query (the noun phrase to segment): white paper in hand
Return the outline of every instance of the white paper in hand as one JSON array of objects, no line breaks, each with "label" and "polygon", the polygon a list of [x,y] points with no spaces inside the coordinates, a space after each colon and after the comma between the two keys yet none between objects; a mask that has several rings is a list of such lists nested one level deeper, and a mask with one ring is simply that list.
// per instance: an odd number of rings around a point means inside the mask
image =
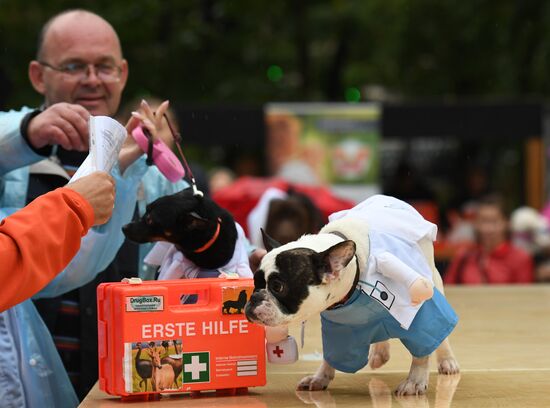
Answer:
[{"label": "white paper in hand", "polygon": [[125,127],[115,120],[106,116],[91,116],[89,124],[90,134],[90,154],[93,165],[95,165],[96,170],[110,172],[118,157],[120,151],[127,134]]},{"label": "white paper in hand", "polygon": [[115,120],[106,116],[90,116],[89,123],[89,130],[90,150],[88,156],[71,179],[72,182],[95,171],[105,171],[109,174],[117,159],[123,143],[127,135],[125,127]]},{"label": "white paper in hand", "polygon": [[70,180],[69,182],[72,182],[80,178],[88,175],[95,171],[91,161],[91,157],[89,153],[88,155],[84,161],[73,175]]}]

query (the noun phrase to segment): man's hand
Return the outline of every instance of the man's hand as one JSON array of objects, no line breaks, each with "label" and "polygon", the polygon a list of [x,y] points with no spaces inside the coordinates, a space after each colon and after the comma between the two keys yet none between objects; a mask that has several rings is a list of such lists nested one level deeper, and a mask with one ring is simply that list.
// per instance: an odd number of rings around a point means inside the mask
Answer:
[{"label": "man's hand", "polygon": [[140,120],[131,116],[127,124],[126,123],[127,136],[123,144],[119,154],[119,167],[121,174],[124,174],[125,170],[138,158],[143,154],[143,152],[131,134],[136,127],[140,125]]},{"label": "man's hand", "polygon": [[83,107],[75,104],[62,103],[58,103],[49,107],[41,113],[30,120],[27,130],[27,135],[30,143],[33,147],[38,149],[48,145],[53,145],[58,144],[67,150],[87,151],[89,147],[89,136],[88,125],[90,113]]},{"label": "man's hand", "polygon": [[77,192],[85,198],[90,204],[94,211],[94,225],[100,225],[106,223],[111,216],[114,207],[115,193],[115,183],[112,177],[108,173],[98,171],[68,184],[66,187],[71,189]]},{"label": "man's hand", "polygon": [[[169,107],[169,101],[167,100],[161,103],[154,112],[148,103],[143,99],[138,110],[131,113],[133,119],[139,120],[143,126],[147,128],[151,134],[154,140],[161,139],[168,147],[172,148],[174,144],[173,138],[164,116]],[[130,126],[131,120],[127,126]]]},{"label": "man's hand", "polygon": [[143,152],[131,135],[132,131],[138,126],[142,125],[148,129],[155,141],[160,137],[169,147],[173,147],[173,139],[167,124],[163,119],[165,113],[169,106],[169,102],[165,101],[158,107],[155,113],[144,99],[142,101],[138,112],[133,112],[126,126],[128,135],[121,149],[119,156],[119,167],[122,174],[133,162],[143,154]]}]

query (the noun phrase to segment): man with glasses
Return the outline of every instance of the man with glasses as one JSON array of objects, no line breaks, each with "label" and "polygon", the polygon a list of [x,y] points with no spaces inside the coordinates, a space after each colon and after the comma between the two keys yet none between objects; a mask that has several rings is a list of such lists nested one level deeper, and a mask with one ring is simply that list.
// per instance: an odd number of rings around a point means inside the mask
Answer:
[{"label": "man with glasses", "polygon": [[[29,78],[35,90],[44,96],[44,104],[36,109],[25,108],[20,111],[0,114],[0,208],[20,208],[36,197],[65,184],[87,155],[88,145],[88,122],[90,114],[112,116],[117,112],[128,75],[128,64],[123,57],[118,37],[111,25],[99,16],[84,10],[71,10],[55,16],[47,22],[39,36],[37,58],[29,64]],[[115,169],[113,175],[117,184],[117,198],[111,221],[100,229],[91,232],[83,239],[81,249],[66,269],[34,298],[51,298],[77,288],[62,298],[48,299],[40,305],[45,319],[54,332],[54,338],[78,392],[82,398],[97,379],[97,326],[95,289],[100,281],[118,281],[123,277],[137,275],[136,248],[122,248],[116,261],[110,264],[123,241],[121,226],[130,220],[135,209],[138,184],[143,177],[148,200],[178,191],[187,185],[184,181],[173,184],[167,182],[153,166],[148,169],[142,156],[134,164]],[[26,301],[0,314],[0,386],[4,395],[1,406],[75,407],[78,401],[47,330],[30,301]],[[91,282],[84,286],[108,265],[107,269]]]}]

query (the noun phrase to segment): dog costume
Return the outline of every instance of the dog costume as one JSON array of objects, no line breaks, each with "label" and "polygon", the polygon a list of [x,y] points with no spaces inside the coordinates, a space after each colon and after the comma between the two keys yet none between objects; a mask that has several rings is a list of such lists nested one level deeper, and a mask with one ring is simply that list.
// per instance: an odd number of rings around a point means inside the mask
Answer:
[{"label": "dog costume", "polygon": [[[336,213],[329,217],[329,222],[348,217],[360,221],[368,224],[368,237],[364,240],[368,255],[367,265],[359,265],[360,270],[359,281],[353,294],[344,304],[321,313],[323,348],[324,359],[333,367],[344,372],[355,372],[367,364],[370,344],[398,337],[414,357],[430,355],[454,328],[459,319],[443,295],[436,288],[432,298],[416,306],[412,306],[408,288],[420,275],[432,282],[432,271],[420,249],[419,242],[424,239],[435,240],[438,227],[424,219],[415,209],[406,203],[391,197],[378,195],[365,200],[354,208]],[[330,223],[327,230],[321,232],[330,232]]]},{"label": "dog costume", "polygon": [[155,266],[160,266],[158,279],[162,280],[188,278],[186,279],[218,277],[221,272],[232,274],[236,274],[240,277],[247,278],[252,278],[253,276],[249,263],[247,248],[247,242],[242,227],[237,223],[235,223],[238,235],[233,256],[227,264],[218,269],[214,270],[201,269],[188,259],[176,248],[174,244],[166,242],[158,242],[144,259],[145,263]]}]

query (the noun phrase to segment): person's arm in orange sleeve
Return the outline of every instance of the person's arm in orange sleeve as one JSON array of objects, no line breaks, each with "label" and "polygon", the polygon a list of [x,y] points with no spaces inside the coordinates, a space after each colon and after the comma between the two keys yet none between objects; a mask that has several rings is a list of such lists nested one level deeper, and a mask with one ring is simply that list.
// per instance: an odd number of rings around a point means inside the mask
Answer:
[{"label": "person's arm in orange sleeve", "polygon": [[96,172],[70,184],[39,197],[25,207],[0,222],[0,306],[0,312],[29,298],[43,288],[65,268],[80,248],[81,239],[93,225],[105,223],[111,215],[114,202],[114,183],[107,173]]},{"label": "person's arm in orange sleeve", "polygon": [[0,279],[2,283],[0,287],[0,312],[30,297],[41,289],[57,275],[68,264],[79,248],[81,239],[93,224],[94,214],[92,206],[78,193],[67,188],[60,188],[38,198],[24,208],[0,222]]}]

